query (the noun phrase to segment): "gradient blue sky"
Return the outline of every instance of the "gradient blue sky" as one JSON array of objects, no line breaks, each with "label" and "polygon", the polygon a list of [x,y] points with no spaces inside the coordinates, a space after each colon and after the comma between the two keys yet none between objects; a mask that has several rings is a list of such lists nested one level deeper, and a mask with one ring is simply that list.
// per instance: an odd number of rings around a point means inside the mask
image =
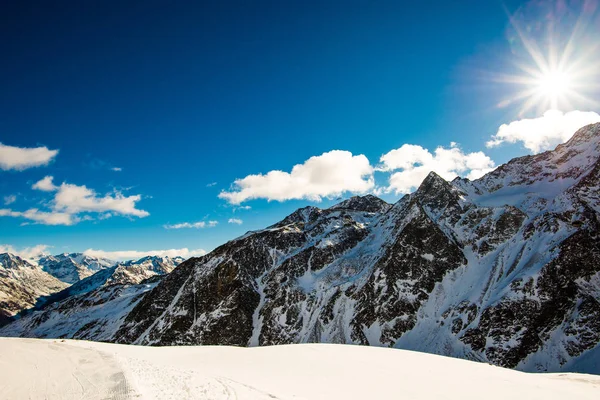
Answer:
[{"label": "gradient blue sky", "polygon": [[[496,75],[515,72],[514,62],[523,55],[523,45],[510,34],[509,16],[530,7],[524,1],[225,1],[221,2],[111,1],[4,2],[0,8],[0,143],[23,148],[45,146],[60,152],[48,165],[21,170],[0,170],[0,200],[15,195],[15,201],[1,207],[15,211],[51,208],[52,193],[33,190],[31,186],[45,176],[53,176],[55,185],[64,182],[93,189],[100,197],[119,191],[126,196],[141,195],[136,207],[151,214],[143,218],[84,213],[89,219],[70,226],[36,224],[19,217],[0,217],[0,243],[20,248],[46,244],[52,253],[89,250],[211,249],[247,231],[274,223],[297,208],[310,204],[326,207],[351,193],[315,201],[304,199],[286,201],[248,200],[241,204],[252,209],[239,209],[217,195],[231,189],[235,179],[275,170],[290,171],[294,165],[335,149],[366,156],[374,167],[383,155],[408,143],[430,150],[456,142],[463,153],[482,151],[498,165],[515,156],[531,153],[521,142],[489,148],[485,145],[503,123],[542,116],[538,108],[519,115],[520,103],[501,108],[496,105],[516,90],[513,85],[493,81]],[[395,202],[403,194],[385,190],[389,173],[375,172],[376,185],[385,200]],[[166,224],[218,221],[217,226],[198,229],[165,229]],[[527,15],[534,28],[544,16],[533,12]],[[243,221],[242,225],[227,223],[232,217]],[[592,107],[578,105],[571,108],[592,111]]]}]

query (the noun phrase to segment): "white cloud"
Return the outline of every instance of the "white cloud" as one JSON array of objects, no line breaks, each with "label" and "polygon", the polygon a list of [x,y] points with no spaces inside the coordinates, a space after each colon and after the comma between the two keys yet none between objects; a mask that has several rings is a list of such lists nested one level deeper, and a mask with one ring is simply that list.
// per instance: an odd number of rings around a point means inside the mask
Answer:
[{"label": "white cloud", "polygon": [[207,183],[206,187],[212,187],[218,184],[216,183],[218,182],[212,182],[208,184]]},{"label": "white cloud", "polygon": [[59,186],[54,185],[52,176],[47,176],[32,186],[33,189],[50,192],[55,191],[53,199],[49,202],[50,210],[45,211],[34,208],[23,212],[9,209],[0,209],[0,216],[17,217],[24,218],[39,224],[52,225],[73,225],[81,221],[94,219],[88,215],[79,215],[83,213],[99,213],[98,219],[105,219],[115,215],[145,217],[149,215],[147,211],[136,208],[136,203],[141,200],[141,195],[124,196],[121,192],[115,191],[111,194],[100,196],[93,190],[85,186],[63,183]]},{"label": "white cloud", "polygon": [[200,222],[195,222],[193,223],[187,222],[169,225],[164,225],[164,228],[169,229],[187,229],[191,228],[198,229],[209,227],[213,227],[217,225],[219,221],[198,221]]},{"label": "white cloud", "polygon": [[123,169],[120,167],[111,167],[110,169],[113,171],[117,172],[121,172]]},{"label": "white cloud", "polygon": [[236,224],[239,225],[243,224],[243,220],[236,218],[230,218],[228,221],[228,223],[232,224]]},{"label": "white cloud", "polygon": [[234,212],[238,210],[250,210],[251,208],[252,207],[247,205],[245,206],[239,206],[234,208],[233,210]]},{"label": "white cloud", "polygon": [[248,200],[261,198],[280,201],[295,199],[307,199],[319,202],[323,197],[339,196],[344,192],[365,193],[374,187],[373,169],[368,160],[364,155],[353,156],[349,151],[334,150],[318,156],[311,157],[302,164],[295,165],[290,173],[276,170],[271,171],[266,174],[249,175],[242,179],[235,180],[233,191],[222,191],[218,196],[236,205]]},{"label": "white cloud", "polygon": [[32,189],[43,191],[55,191],[58,187],[53,184],[53,176],[45,176],[44,178],[32,185]]},{"label": "white cloud", "polygon": [[62,183],[55,196],[53,202],[53,206],[55,210],[71,214],[86,212],[102,213],[111,212],[126,216],[146,217],[150,214],[146,211],[142,210],[136,208],[136,203],[142,199],[140,195],[125,196],[119,191],[99,197],[95,191],[84,186]]},{"label": "white cloud", "polygon": [[6,195],[8,196],[4,196],[3,200],[5,205],[9,205],[15,202],[16,202],[17,198],[16,195]]},{"label": "white cloud", "polygon": [[58,150],[50,150],[46,147],[28,148],[21,148],[12,146],[8,146],[0,143],[0,169],[5,170],[24,170],[29,168],[47,165],[53,160],[58,153]]},{"label": "white cloud", "polygon": [[13,245],[0,244],[0,253],[10,253],[18,256],[24,259],[30,259],[40,255],[47,254],[47,250],[48,250],[50,246],[41,244],[39,245],[17,249]]},{"label": "white cloud", "polygon": [[138,259],[147,256],[164,256],[175,257],[179,256],[185,258],[196,257],[204,255],[208,252],[202,249],[194,249],[182,248],[180,249],[157,250],[141,251],[134,250],[116,251],[109,251],[90,249],[85,250],[83,253],[89,256],[99,257],[117,261],[125,260]]},{"label": "white cloud", "polygon": [[495,147],[503,143],[513,143],[522,142],[524,147],[535,153],[550,149],[561,143],[567,141],[579,129],[585,126],[593,123],[600,122],[600,115],[594,112],[571,111],[566,113],[556,110],[548,110],[543,116],[538,118],[517,120],[501,126],[491,140],[486,143],[486,147]]},{"label": "white cloud", "polygon": [[[432,170],[446,180],[451,180],[458,176],[465,176],[470,179],[475,179],[492,170],[495,164],[488,156],[481,152],[465,153],[453,142],[449,148],[439,147],[432,153],[420,146],[407,144],[383,155],[380,159],[381,164],[377,170],[394,172],[389,179],[389,185],[385,192],[409,193],[417,187]],[[380,187],[379,192],[384,191]]]},{"label": "white cloud", "polygon": [[72,225],[80,221],[82,219],[69,213],[50,211],[52,212],[41,211],[35,208],[31,208],[23,212],[9,209],[0,209],[0,217],[7,217],[24,218],[37,223],[47,225]]}]

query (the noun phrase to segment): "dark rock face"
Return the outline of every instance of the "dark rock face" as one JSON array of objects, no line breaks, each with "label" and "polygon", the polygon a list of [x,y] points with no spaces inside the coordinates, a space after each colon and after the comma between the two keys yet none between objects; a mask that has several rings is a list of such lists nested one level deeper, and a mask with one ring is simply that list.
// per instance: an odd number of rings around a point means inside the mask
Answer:
[{"label": "dark rock face", "polygon": [[394,321],[382,330],[379,342],[391,346],[406,331],[411,330],[416,321],[416,312],[428,298],[436,283],[441,281],[445,273],[467,263],[459,247],[440,230],[428,217],[416,201],[412,206],[415,217],[397,235],[395,241],[375,266],[376,273],[372,274],[366,285],[354,294],[359,304],[352,322],[354,339],[361,344],[369,344],[369,341],[362,332],[363,327],[370,326],[378,321]]},{"label": "dark rock face", "polygon": [[549,152],[516,159],[477,180],[457,179],[449,183],[432,172],[417,190],[392,206],[373,196],[354,197],[326,210],[310,206],[296,211],[282,221],[263,230],[251,232],[220,247],[205,256],[186,261],[165,277],[127,312],[110,341],[154,345],[200,344],[225,344],[247,346],[308,342],[350,343],[403,348],[483,361],[528,371],[577,370],[577,360],[599,345],[600,333],[600,123],[581,129],[570,141]]},{"label": "dark rock face", "polygon": [[[598,299],[589,293],[580,283],[588,282],[596,273],[600,272],[600,242],[587,231],[579,231],[564,241],[560,246],[559,256],[540,269],[536,285],[532,277],[525,283],[513,280],[512,291],[523,295],[517,299],[511,300],[506,299],[484,310],[477,326],[466,331],[460,339],[476,350],[484,352],[488,360],[502,366],[513,368],[529,355],[540,349],[554,331],[567,319],[564,333],[568,343],[567,351],[569,356],[573,357],[596,346],[600,340],[600,311]],[[497,345],[487,346],[489,338]],[[512,341],[510,346],[502,345]]]}]

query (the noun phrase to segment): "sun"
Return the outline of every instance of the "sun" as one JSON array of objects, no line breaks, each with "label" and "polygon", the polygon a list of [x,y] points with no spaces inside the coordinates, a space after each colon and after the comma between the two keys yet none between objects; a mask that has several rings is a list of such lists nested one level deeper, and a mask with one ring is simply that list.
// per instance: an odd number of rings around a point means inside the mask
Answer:
[{"label": "sun", "polygon": [[[493,81],[506,85],[507,93],[496,107],[502,108],[512,105],[518,105],[518,114],[522,117],[530,113],[540,115],[551,109],[566,111],[581,108],[600,108],[598,100],[600,96],[600,43],[596,39],[600,33],[600,25],[590,23],[590,15],[597,15],[600,21],[600,9],[584,9],[573,8],[568,16],[559,8],[544,9],[539,14],[540,18],[527,18],[526,14],[517,14],[509,16],[511,37],[509,37],[512,53],[512,60],[505,73],[495,73],[492,77]],[[555,4],[542,1],[541,4]]]},{"label": "sun", "polygon": [[571,77],[567,73],[560,71],[551,71],[541,76],[537,83],[538,84],[538,88],[542,94],[554,98],[567,95],[570,90]]},{"label": "sun", "polygon": [[566,72],[558,70],[552,70],[540,75],[534,84],[538,92],[536,97],[543,103],[548,104],[549,107],[553,109],[558,109],[560,105],[566,103],[574,90],[572,86],[573,78]]}]

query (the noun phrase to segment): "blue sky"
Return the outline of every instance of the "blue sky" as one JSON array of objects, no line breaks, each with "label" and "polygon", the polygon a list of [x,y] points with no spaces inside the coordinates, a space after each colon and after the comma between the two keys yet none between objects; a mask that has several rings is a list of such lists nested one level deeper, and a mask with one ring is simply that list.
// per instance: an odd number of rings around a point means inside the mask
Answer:
[{"label": "blue sky", "polygon": [[[506,104],[522,90],[504,75],[520,76],[519,62],[535,65],[527,40],[540,44],[543,54],[545,29],[551,9],[557,36],[566,44],[570,28],[585,14],[588,20],[577,38],[576,54],[582,54],[599,30],[596,9],[583,13],[583,2],[464,1],[456,2],[439,1],[284,1],[168,2],[164,1],[98,2],[12,2],[2,5],[0,33],[5,40],[0,42],[0,144],[0,201],[0,244],[16,250],[46,244],[53,253],[91,249],[107,251],[141,251],[168,249],[211,249],[243,233],[272,224],[299,207],[311,204],[326,207],[353,194],[372,192],[393,203],[421,177],[420,166],[473,177],[516,156],[541,151],[572,133],[562,130],[528,140],[518,125],[500,135],[499,126],[528,119],[543,127],[561,125],[565,119],[594,122],[598,114],[568,114],[573,111],[597,111],[595,84],[586,86],[586,97],[550,106],[537,99],[534,107],[524,107],[527,98]],[[46,176],[54,177],[45,191],[31,187]],[[286,173],[313,157],[318,157],[290,175],[265,174],[279,170]],[[59,153],[26,153],[18,150],[45,148]],[[549,108],[559,108],[562,114],[543,116]],[[530,39],[517,36],[520,27]],[[257,179],[245,178],[253,174],[264,174]],[[497,143],[489,148],[493,135]]]}]

